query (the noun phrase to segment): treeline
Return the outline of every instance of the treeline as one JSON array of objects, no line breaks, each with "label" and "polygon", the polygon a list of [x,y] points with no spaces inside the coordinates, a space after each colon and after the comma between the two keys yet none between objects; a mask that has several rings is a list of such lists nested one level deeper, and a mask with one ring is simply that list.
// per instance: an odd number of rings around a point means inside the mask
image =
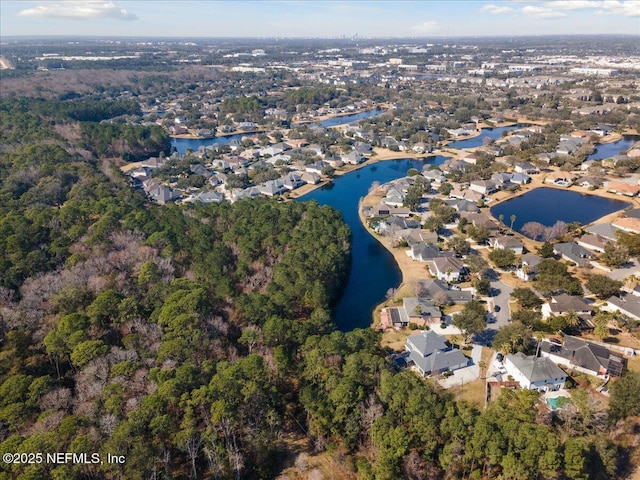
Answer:
[{"label": "treeline", "polygon": [[42,116],[54,122],[74,120],[83,122],[87,121],[96,122],[124,115],[141,115],[140,105],[134,100],[119,100],[111,102],[102,100],[84,99],[48,100],[41,98],[29,98],[21,97],[2,100],[0,104],[0,112],[5,112],[11,115],[18,113],[29,113],[35,116]]},{"label": "treeline", "polygon": [[170,150],[170,137],[162,127],[156,125],[148,126],[132,125],[117,123],[98,123],[86,122],[81,124],[81,130],[82,138],[79,143],[81,147],[86,149],[98,156],[121,157],[127,161],[134,161],[141,160],[160,153],[168,154]]}]

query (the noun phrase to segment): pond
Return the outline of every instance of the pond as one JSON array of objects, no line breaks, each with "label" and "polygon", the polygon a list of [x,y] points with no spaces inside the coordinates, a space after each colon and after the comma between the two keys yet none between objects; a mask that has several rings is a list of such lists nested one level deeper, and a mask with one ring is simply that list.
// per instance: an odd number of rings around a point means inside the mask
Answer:
[{"label": "pond", "polygon": [[501,138],[504,132],[512,131],[517,129],[524,128],[527,124],[517,124],[509,126],[493,128],[486,128],[482,129],[482,133],[478,136],[472,138],[456,141],[448,144],[449,147],[460,148],[471,148],[483,146],[485,137],[494,141]]},{"label": "pond", "polygon": [[588,160],[597,160],[609,158],[619,154],[624,151],[628,151],[636,142],[640,141],[640,136],[624,136],[623,138],[615,142],[598,145],[592,154],[587,157]]},{"label": "pond", "polygon": [[371,118],[379,115],[385,112],[381,109],[376,109],[372,110],[353,114],[340,116],[327,119],[316,123],[325,128],[353,123],[366,118]]},{"label": "pond", "polygon": [[520,231],[523,225],[528,222],[537,222],[547,226],[553,226],[558,220],[566,223],[579,222],[584,226],[604,216],[629,206],[629,202],[580,193],[574,191],[552,188],[541,187],[500,203],[490,209],[491,214],[496,218],[503,214],[505,224],[509,226],[511,214],[516,216],[513,226],[514,231]]},{"label": "pond", "polygon": [[338,329],[348,331],[358,328],[365,328],[371,325],[373,309],[386,299],[387,290],[398,287],[401,281],[401,273],[391,253],[369,234],[360,221],[358,214],[358,205],[361,198],[367,194],[373,182],[383,183],[405,176],[407,171],[412,168],[421,170],[425,163],[441,165],[447,158],[438,155],[425,160],[413,160],[407,159],[382,161],[351,172],[336,179],[328,186],[313,191],[298,200],[305,201],[314,200],[323,205],[329,205],[341,212],[345,221],[352,230],[352,262],[349,278],[341,298],[335,308],[333,317]]},{"label": "pond", "polygon": [[216,144],[227,144],[236,139],[240,140],[245,136],[252,134],[247,133],[238,134],[202,139],[178,138],[171,138],[171,146],[175,148],[178,153],[183,154],[190,148],[193,152],[197,151],[200,146],[208,146]]},{"label": "pond", "polygon": [[[242,137],[255,134],[255,132],[250,132],[202,139],[198,138],[193,139],[189,138],[171,138],[171,146],[175,148],[178,153],[185,154],[188,148],[195,152],[201,146],[208,146],[216,144],[226,144],[236,139],[241,140]],[[323,127],[329,127],[347,124],[367,118],[372,118],[385,112],[381,108],[353,114],[330,118],[316,123]]]}]

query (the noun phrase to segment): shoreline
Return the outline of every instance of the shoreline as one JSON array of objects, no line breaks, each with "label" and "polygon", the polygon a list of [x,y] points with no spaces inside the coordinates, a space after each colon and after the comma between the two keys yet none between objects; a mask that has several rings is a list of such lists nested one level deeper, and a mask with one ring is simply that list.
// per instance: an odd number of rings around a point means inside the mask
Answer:
[{"label": "shoreline", "polygon": [[290,193],[288,199],[298,199],[315,190],[324,186],[342,176],[358,170],[370,165],[384,161],[391,160],[401,160],[405,159],[424,160],[440,155],[449,156],[448,154],[437,150],[427,154],[423,154],[404,152],[394,152],[390,150],[377,147],[374,147],[375,156],[370,157],[363,163],[356,165],[349,165],[347,169],[341,170],[336,169],[334,178],[322,181],[314,185],[305,185],[295,190]]}]

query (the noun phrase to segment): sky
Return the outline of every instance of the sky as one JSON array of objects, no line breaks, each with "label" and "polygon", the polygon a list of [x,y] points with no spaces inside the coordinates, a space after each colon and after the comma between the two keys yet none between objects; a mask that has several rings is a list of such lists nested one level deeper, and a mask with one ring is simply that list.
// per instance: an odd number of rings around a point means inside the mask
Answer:
[{"label": "sky", "polygon": [[391,0],[134,0],[0,0],[0,37],[14,36],[67,35],[174,37],[320,37],[326,38],[347,37],[433,37],[583,34],[621,34],[640,35],[640,0],[559,0],[539,1],[517,0]]}]

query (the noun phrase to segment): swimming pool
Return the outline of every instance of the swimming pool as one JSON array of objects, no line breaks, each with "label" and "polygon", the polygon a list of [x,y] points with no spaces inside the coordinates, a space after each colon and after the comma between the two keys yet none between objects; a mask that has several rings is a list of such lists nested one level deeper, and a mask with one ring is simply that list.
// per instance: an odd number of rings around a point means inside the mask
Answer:
[{"label": "swimming pool", "polygon": [[545,400],[550,409],[554,411],[562,408],[572,403],[570,398],[562,396],[558,396],[560,397],[548,398]]}]

